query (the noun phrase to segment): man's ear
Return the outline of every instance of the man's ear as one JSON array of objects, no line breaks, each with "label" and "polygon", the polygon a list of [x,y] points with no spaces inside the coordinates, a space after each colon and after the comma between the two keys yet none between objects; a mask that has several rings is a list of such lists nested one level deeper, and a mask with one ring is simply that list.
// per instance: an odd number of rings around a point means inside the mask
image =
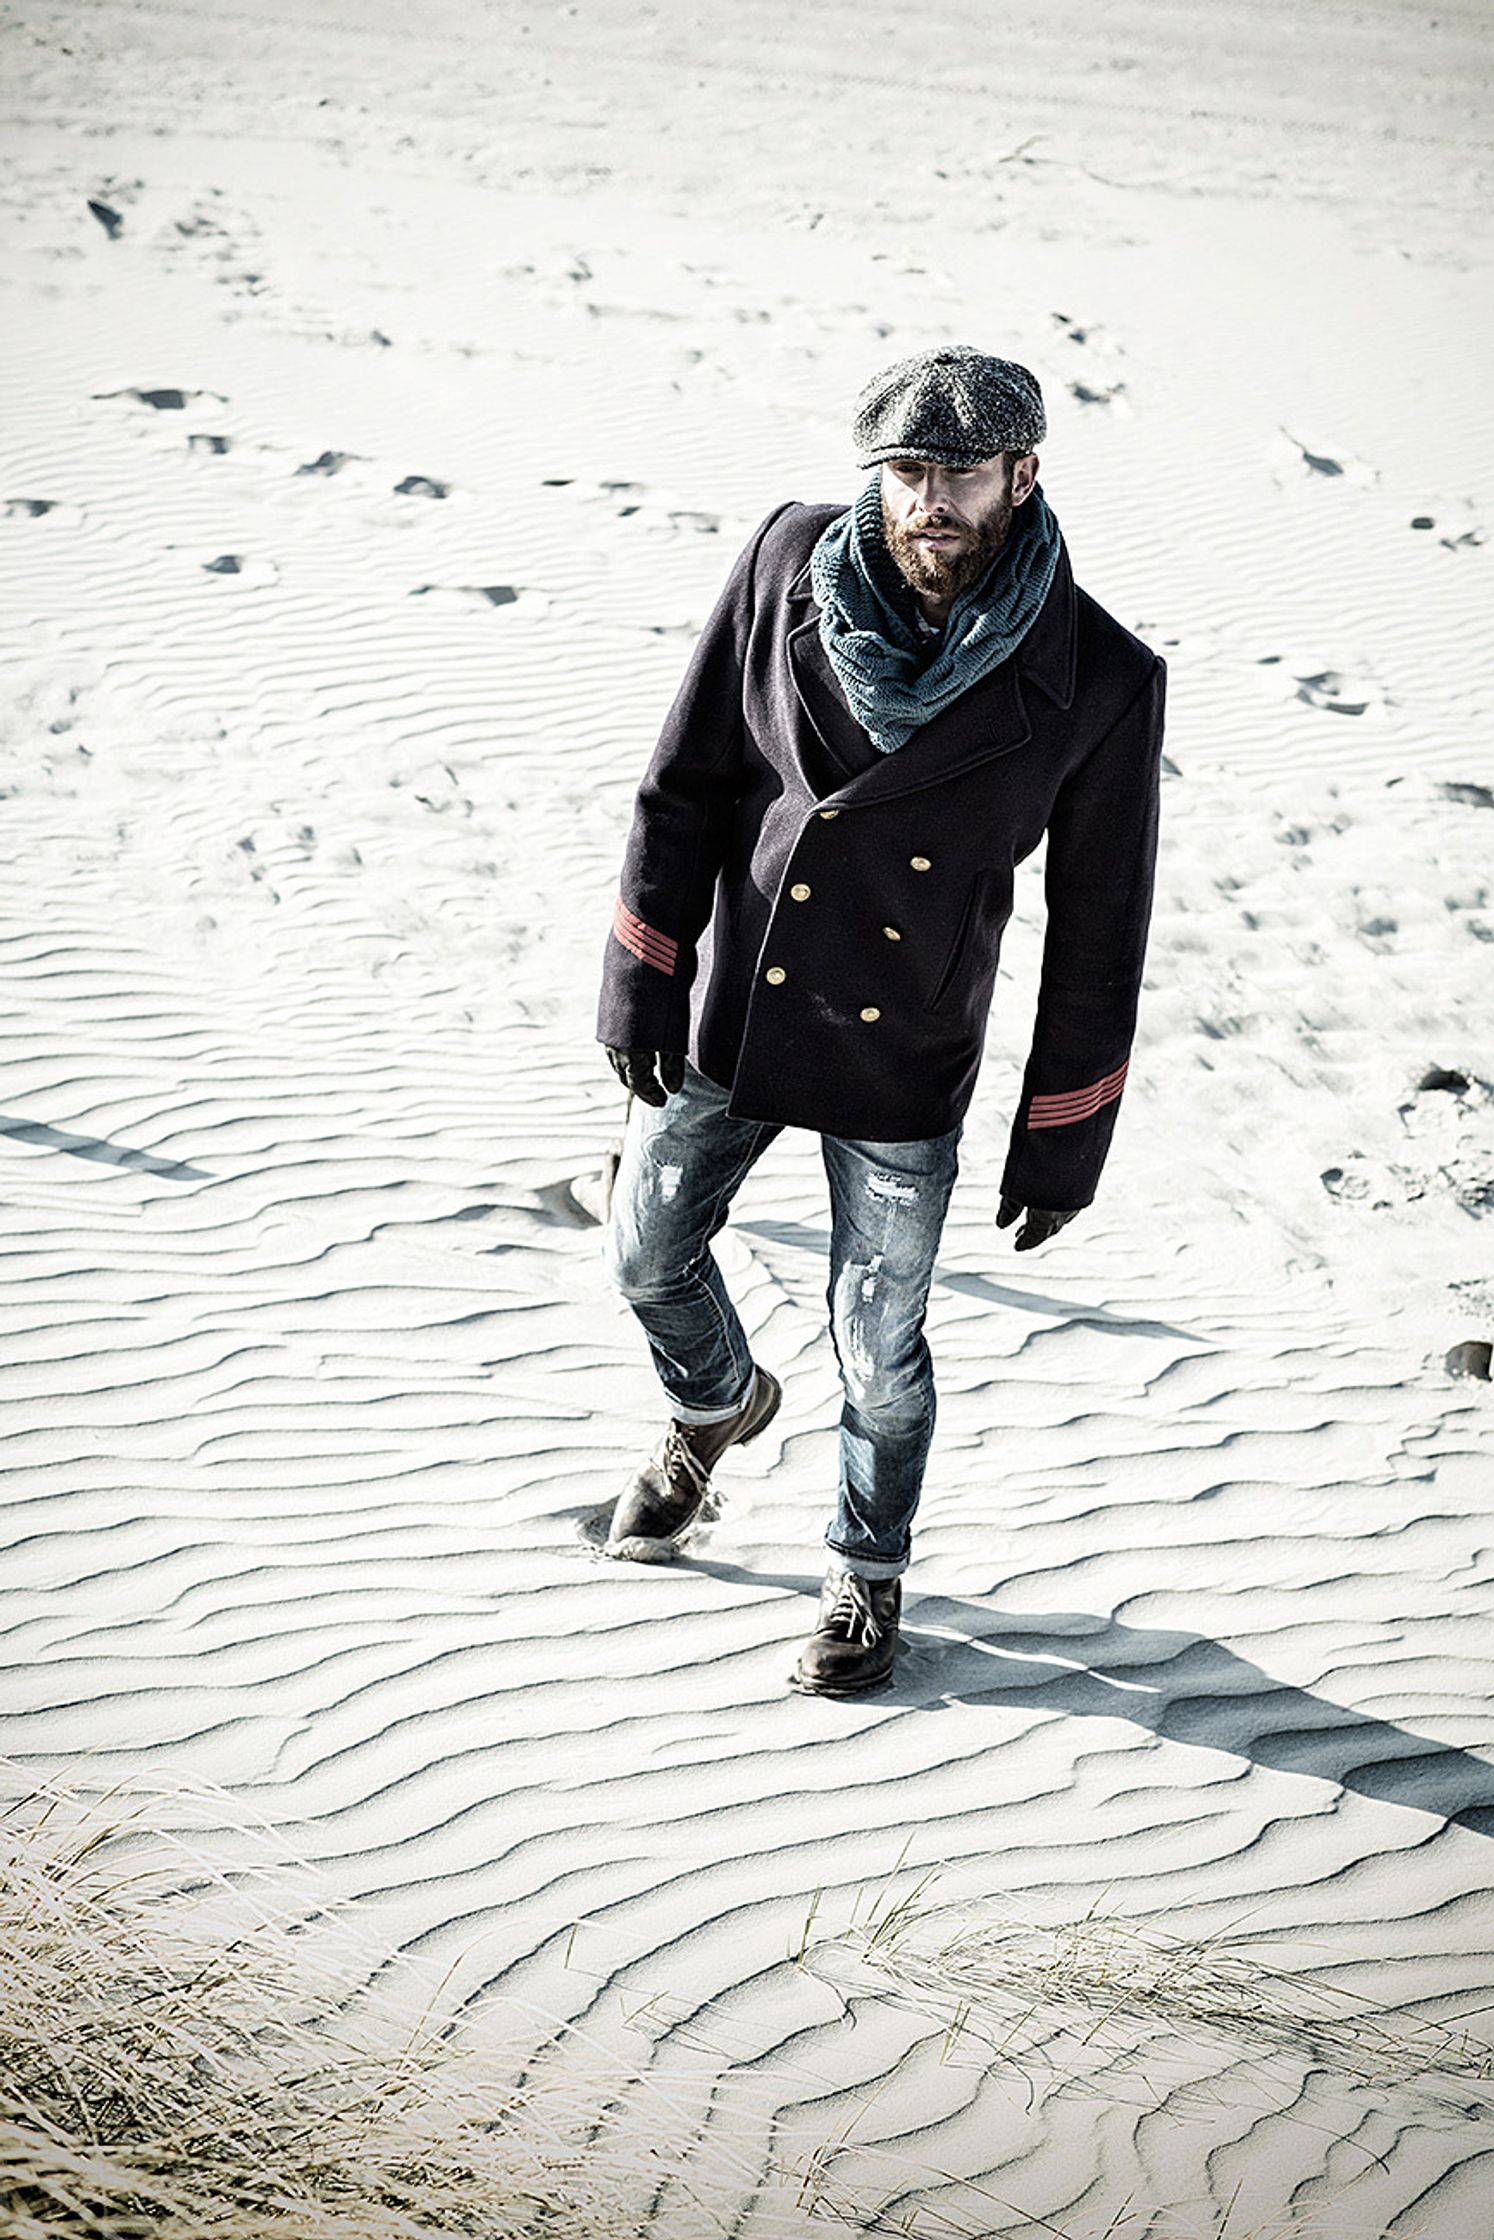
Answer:
[{"label": "man's ear", "polygon": [[1011,478],[1011,503],[1019,504],[1029,497],[1037,479],[1040,463],[1039,456],[1034,453],[1021,456],[1013,464]]}]

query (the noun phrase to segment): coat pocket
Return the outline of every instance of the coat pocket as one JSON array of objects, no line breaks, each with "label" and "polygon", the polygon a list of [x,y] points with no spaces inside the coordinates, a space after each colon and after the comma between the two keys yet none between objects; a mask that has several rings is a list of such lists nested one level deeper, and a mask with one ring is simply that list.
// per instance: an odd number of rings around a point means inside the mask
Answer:
[{"label": "coat pocket", "polygon": [[972,880],[958,927],[933,991],[925,1007],[928,1012],[935,1013],[956,1008],[961,988],[969,980],[972,952],[979,951],[987,940],[994,944],[1005,925],[1005,915],[993,921],[992,892],[996,884],[990,872],[981,872]]}]

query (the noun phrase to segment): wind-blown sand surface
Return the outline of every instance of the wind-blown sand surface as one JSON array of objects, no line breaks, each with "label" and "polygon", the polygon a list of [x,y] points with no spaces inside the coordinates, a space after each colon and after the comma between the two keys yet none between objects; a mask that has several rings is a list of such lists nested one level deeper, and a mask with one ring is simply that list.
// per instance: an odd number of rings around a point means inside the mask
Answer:
[{"label": "wind-blown sand surface", "polygon": [[[418,1979],[451,1983],[528,2058],[640,2069],[640,2140],[741,2175],[740,2234],[797,2230],[793,2177],[823,2148],[866,2230],[1179,2237],[1252,2232],[1485,2240],[1494,2227],[1494,2105],[1487,2080],[1417,2073],[1429,2022],[1492,2035],[1494,1399],[1445,1357],[1494,1336],[1494,496],[1487,9],[1399,5],[830,8],[243,6],[100,5],[13,10],[6,34],[0,792],[3,1576],[0,1741],[14,1777],[221,1783],[375,1915]],[[658,1416],[644,1355],[569,1187],[597,1169],[622,1116],[591,1031],[595,981],[631,793],[685,658],[739,543],[781,498],[853,496],[849,403],[877,365],[943,338],[975,340],[1033,365],[1050,405],[1042,476],[1085,585],[1170,662],[1164,850],[1139,1043],[1101,1199],[1041,1255],[1018,1258],[991,1219],[1040,958],[1041,859],[1026,866],[931,1313],[943,1400],[894,1691],[853,1707],[795,1698],[784,1680],[814,1612],[838,1395],[822,1310],[825,1201],[813,1140],[784,1137],[743,1192],[724,1250],[756,1349],[786,1380],[775,1433],[723,1468],[724,1513],[670,1570],[607,1565],[585,1538]],[[1107,1997],[1035,2015],[1000,2056],[934,1992],[887,1980],[841,1941],[853,1908],[936,1867],[929,1900],[1040,1926],[1114,1916],[1167,1938],[1206,1938],[1370,2002],[1404,2058],[1178,2015],[1094,2035]],[[658,2231],[699,2231],[666,2187]]]}]

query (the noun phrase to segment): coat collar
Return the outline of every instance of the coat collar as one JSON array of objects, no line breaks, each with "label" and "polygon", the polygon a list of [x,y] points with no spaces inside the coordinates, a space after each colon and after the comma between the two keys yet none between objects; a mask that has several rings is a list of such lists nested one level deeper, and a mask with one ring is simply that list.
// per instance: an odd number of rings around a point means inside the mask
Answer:
[{"label": "coat collar", "polygon": [[1075,690],[1076,594],[1066,546],[1061,543],[1057,567],[1042,608],[1014,654],[932,719],[901,748],[866,767],[867,736],[851,712],[818,630],[820,607],[813,594],[808,558],[790,583],[786,594],[790,667],[803,710],[838,765],[857,772],[843,789],[853,801],[886,798],[937,783],[1024,744],[1032,731],[1021,688],[1030,681],[1060,710],[1071,706]]}]

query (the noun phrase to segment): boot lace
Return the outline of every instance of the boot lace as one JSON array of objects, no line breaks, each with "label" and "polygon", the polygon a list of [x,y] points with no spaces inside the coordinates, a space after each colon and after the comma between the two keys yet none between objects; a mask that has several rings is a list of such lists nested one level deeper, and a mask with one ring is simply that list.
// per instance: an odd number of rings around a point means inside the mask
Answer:
[{"label": "boot lace", "polygon": [[847,1641],[864,1648],[874,1647],[881,1638],[883,1630],[874,1611],[869,1583],[853,1572],[843,1572],[836,1586],[833,1600],[823,1622],[825,1627],[844,1626]]},{"label": "boot lace", "polygon": [[660,1468],[669,1482],[676,1483],[684,1478],[702,1499],[709,1493],[709,1473],[694,1451],[680,1426],[672,1422],[665,1432],[660,1453]]}]

